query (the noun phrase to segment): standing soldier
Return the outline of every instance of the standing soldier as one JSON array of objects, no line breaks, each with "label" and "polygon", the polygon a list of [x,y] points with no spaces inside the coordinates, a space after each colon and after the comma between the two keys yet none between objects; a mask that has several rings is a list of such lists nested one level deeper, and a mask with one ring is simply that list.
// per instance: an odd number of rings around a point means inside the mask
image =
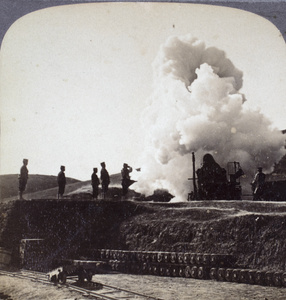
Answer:
[{"label": "standing soldier", "polygon": [[131,182],[130,177],[130,175],[129,175],[132,171],[132,167],[128,166],[128,164],[126,163],[123,164],[123,169],[121,170],[122,180],[122,195],[125,196],[128,192],[128,187],[134,182]]},{"label": "standing soldier", "polygon": [[28,180],[28,171],[27,167],[28,163],[28,159],[23,159],[23,165],[20,170],[20,174],[18,178],[19,180],[19,198],[20,200],[24,200],[23,197],[23,192],[25,191],[27,182]]},{"label": "standing soldier", "polygon": [[65,191],[66,179],[64,171],[65,173],[65,166],[61,166],[60,169],[61,170],[58,174],[57,178],[58,186],[58,199],[63,197],[64,191]]},{"label": "standing soldier", "polygon": [[98,169],[94,167],[93,172],[91,176],[91,182],[93,190],[93,199],[97,199],[99,191],[98,187],[100,182],[98,177],[97,174]]},{"label": "standing soldier", "polygon": [[257,172],[255,175],[254,179],[251,184],[252,185],[253,193],[253,200],[261,200],[261,197],[263,193],[263,191],[265,180],[265,175],[262,171],[262,167],[258,167]]},{"label": "standing soldier", "polygon": [[105,198],[105,196],[108,190],[109,182],[110,184],[110,179],[108,171],[106,170],[106,166],[105,162],[102,162],[101,165],[102,169],[101,170],[101,174],[100,176],[102,187],[103,198]]}]

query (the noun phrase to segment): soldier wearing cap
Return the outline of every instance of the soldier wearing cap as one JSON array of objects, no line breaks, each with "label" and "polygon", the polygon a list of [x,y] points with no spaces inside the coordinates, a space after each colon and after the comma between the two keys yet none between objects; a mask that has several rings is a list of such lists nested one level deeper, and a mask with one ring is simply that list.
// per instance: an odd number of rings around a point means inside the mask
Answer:
[{"label": "soldier wearing cap", "polygon": [[257,172],[251,184],[252,185],[253,193],[253,200],[261,200],[261,197],[263,193],[263,191],[265,180],[265,175],[262,171],[262,167],[258,167]]},{"label": "soldier wearing cap", "polygon": [[103,198],[105,198],[105,196],[108,190],[108,187],[110,183],[110,179],[108,171],[106,170],[106,166],[105,162],[102,162],[101,165],[102,169],[101,170],[101,174],[100,176],[102,188]]},{"label": "soldier wearing cap", "polygon": [[65,173],[65,166],[61,166],[60,169],[61,170],[58,174],[57,178],[58,186],[58,199],[63,197],[64,191],[65,191],[66,179],[64,171]]},{"label": "soldier wearing cap", "polygon": [[28,179],[28,171],[27,167],[28,163],[28,159],[23,159],[23,165],[20,170],[20,174],[18,178],[19,180],[19,198],[20,200],[24,200],[23,197],[23,192],[25,191]]},{"label": "soldier wearing cap", "polygon": [[93,172],[91,176],[91,182],[93,190],[93,199],[97,199],[99,191],[99,188],[98,187],[100,182],[98,177],[97,174],[98,169],[97,168],[93,168]]},{"label": "soldier wearing cap", "polygon": [[122,195],[125,196],[128,192],[128,187],[133,183],[130,179],[130,174],[132,171],[132,167],[128,166],[128,164],[126,163],[123,164],[123,169],[121,170],[122,180]]}]

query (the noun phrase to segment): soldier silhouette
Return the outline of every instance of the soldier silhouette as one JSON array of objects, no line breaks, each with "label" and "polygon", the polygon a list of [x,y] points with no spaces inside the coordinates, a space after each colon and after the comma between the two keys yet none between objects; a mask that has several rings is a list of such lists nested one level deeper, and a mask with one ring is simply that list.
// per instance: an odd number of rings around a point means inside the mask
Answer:
[{"label": "soldier silhouette", "polygon": [[122,180],[122,195],[125,196],[127,195],[129,186],[134,182],[130,180],[130,174],[132,171],[132,167],[128,166],[128,164],[126,163],[123,164],[123,169],[121,170]]},{"label": "soldier silhouette", "polygon": [[18,176],[19,182],[19,198],[20,200],[24,200],[23,196],[23,192],[25,191],[28,179],[28,171],[27,167],[28,163],[28,159],[23,159],[23,166],[21,167],[19,177]]},{"label": "soldier silhouette", "polygon": [[253,193],[253,200],[261,200],[264,190],[264,185],[266,176],[262,171],[262,167],[258,167],[257,172],[251,184],[252,185]]},{"label": "soldier silhouette", "polygon": [[99,189],[98,187],[100,182],[98,177],[97,174],[98,169],[97,168],[93,168],[93,172],[91,176],[91,182],[93,190],[93,195],[92,193],[93,199],[97,199],[99,193]]},{"label": "soldier silhouette", "polygon": [[102,162],[101,165],[102,169],[101,170],[101,174],[100,176],[102,188],[103,197],[104,199],[108,190],[108,187],[110,183],[110,179],[108,171],[106,170],[106,166],[105,162]]},{"label": "soldier silhouette", "polygon": [[61,166],[60,169],[61,170],[58,174],[57,178],[58,186],[58,199],[63,197],[64,191],[65,191],[66,179],[64,171],[65,173],[65,166]]}]

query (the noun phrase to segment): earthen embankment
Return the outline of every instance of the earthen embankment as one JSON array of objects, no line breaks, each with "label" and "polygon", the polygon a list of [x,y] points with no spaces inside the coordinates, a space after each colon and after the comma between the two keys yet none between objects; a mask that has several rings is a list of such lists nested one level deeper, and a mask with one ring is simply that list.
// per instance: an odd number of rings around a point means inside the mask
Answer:
[{"label": "earthen embankment", "polygon": [[163,251],[187,251],[200,253],[233,254],[237,259],[237,263],[246,267],[284,271],[284,256],[286,248],[286,204],[280,203],[256,203],[249,201],[218,201],[179,203],[143,203],[131,201],[109,200],[92,201],[68,200],[42,200],[14,201],[0,205],[0,246],[12,250],[14,263],[19,262],[19,246],[21,239],[43,239],[45,244],[45,256],[50,264],[61,258],[75,258],[86,257],[92,260],[92,249],[113,249]]}]

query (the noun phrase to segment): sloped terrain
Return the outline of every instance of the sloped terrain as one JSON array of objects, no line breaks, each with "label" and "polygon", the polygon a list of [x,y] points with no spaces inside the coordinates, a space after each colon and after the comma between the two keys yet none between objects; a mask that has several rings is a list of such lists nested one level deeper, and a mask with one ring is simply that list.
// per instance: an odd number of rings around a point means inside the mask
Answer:
[{"label": "sloped terrain", "polygon": [[[40,175],[36,174],[29,175],[28,183],[26,189],[25,194],[31,194],[37,192],[43,193],[42,191],[57,187],[57,176]],[[18,174],[11,174],[9,175],[0,175],[0,199],[10,198],[18,196]],[[67,184],[71,184],[80,182],[81,181],[71,178],[67,178]]]},{"label": "sloped terrain", "polygon": [[[57,176],[53,176],[32,174],[29,177],[28,182],[24,196],[25,199],[50,199],[57,198],[58,185],[57,184]],[[0,200],[5,201],[15,200],[18,199],[18,174],[13,174],[11,175],[0,175]],[[65,196],[84,193],[91,193],[92,189],[91,184],[91,180],[84,181],[80,181],[76,179],[67,177],[67,184],[65,190]],[[121,180],[121,174],[115,174],[110,176],[111,183],[110,186],[120,188]]]},{"label": "sloped terrain", "polygon": [[0,245],[13,250],[13,260],[17,262],[19,241],[23,238],[43,238],[46,242],[48,265],[62,257],[75,258],[86,257],[92,260],[92,249],[112,249],[174,251],[187,251],[200,253],[233,254],[237,259],[237,264],[247,267],[271,270],[285,270],[286,230],[286,203],[242,201],[199,201],[183,203],[147,203],[135,201],[125,201],[110,199],[93,201],[83,200],[45,200],[41,199],[28,201],[11,201],[0,205]]}]

